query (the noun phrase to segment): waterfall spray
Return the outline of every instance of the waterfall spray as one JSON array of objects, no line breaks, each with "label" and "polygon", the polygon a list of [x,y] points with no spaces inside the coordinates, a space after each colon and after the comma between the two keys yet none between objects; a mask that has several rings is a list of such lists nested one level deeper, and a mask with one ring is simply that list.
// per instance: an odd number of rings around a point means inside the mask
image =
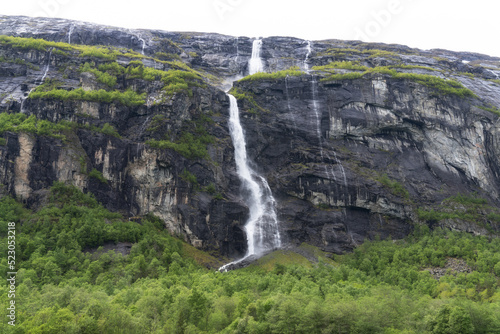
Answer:
[{"label": "waterfall spray", "polygon": [[239,111],[236,98],[228,93],[230,104],[230,114],[229,127],[231,136],[235,151],[235,159],[238,176],[241,182],[242,192],[247,195],[243,198],[249,209],[249,217],[245,225],[245,229],[248,243],[248,249],[246,255],[241,259],[227,264],[218,270],[225,271],[230,265],[238,263],[252,256],[259,256],[267,251],[281,247],[281,241],[275,207],[275,201],[270,188],[265,178],[260,175],[250,167],[246,149],[246,145],[244,133],[240,122]]}]

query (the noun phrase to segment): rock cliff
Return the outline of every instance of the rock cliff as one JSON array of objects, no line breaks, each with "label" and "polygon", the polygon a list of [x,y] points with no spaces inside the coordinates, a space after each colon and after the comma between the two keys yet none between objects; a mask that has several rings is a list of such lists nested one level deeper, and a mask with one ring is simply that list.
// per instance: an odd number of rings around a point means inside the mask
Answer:
[{"label": "rock cliff", "polygon": [[0,49],[0,176],[3,194],[12,194],[33,208],[43,206],[48,188],[56,181],[67,182],[95,195],[106,207],[134,220],[151,213],[161,218],[168,229],[197,247],[236,257],[246,252],[246,237],[242,227],[249,212],[241,198],[228,122],[229,99],[223,90],[231,88],[238,101],[250,159],[267,180],[276,199],[281,233],[287,244],[310,243],[330,252],[346,252],[365,240],[376,238],[400,238],[411,232],[415,224],[439,225],[478,234],[494,234],[500,231],[499,193],[500,189],[500,80],[500,59],[479,54],[435,50],[423,51],[402,46],[332,40],[311,42],[289,37],[264,37],[261,56],[267,73],[247,76],[253,39],[212,34],[120,29],[64,20],[0,16]]}]

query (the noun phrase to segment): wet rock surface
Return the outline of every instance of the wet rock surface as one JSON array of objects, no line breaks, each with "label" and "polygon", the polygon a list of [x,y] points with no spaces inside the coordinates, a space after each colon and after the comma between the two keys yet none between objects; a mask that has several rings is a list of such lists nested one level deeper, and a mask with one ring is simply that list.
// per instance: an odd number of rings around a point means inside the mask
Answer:
[{"label": "wet rock surface", "polygon": [[[407,73],[426,74],[456,79],[477,96],[436,95],[429,87],[375,72],[355,80],[321,80],[325,74],[312,70],[302,75],[234,82],[234,87],[245,96],[238,101],[249,156],[255,169],[266,178],[277,202],[277,210],[283,242],[292,246],[307,242],[329,252],[340,253],[351,250],[365,240],[377,237],[398,239],[408,235],[416,223],[438,224],[478,234],[498,232],[498,221],[484,219],[488,228],[456,220],[441,222],[419,219],[418,208],[429,209],[456,194],[475,194],[487,200],[490,206],[497,207],[500,188],[500,131],[497,115],[486,109],[500,107],[500,85],[496,81],[500,72],[500,59],[478,54],[437,50],[423,51],[401,46],[332,40],[311,42],[312,51],[307,60],[308,67],[341,60],[356,61],[365,66],[407,65]],[[85,62],[102,60],[48,51],[1,47],[0,54],[6,61],[0,62],[0,112],[23,113],[52,122],[69,121],[80,125],[62,139],[22,132],[4,132],[5,145],[0,145],[0,178],[5,191],[23,200],[29,206],[40,207],[45,193],[55,180],[67,182],[95,195],[106,207],[130,217],[153,214],[161,218],[171,232],[182,237],[197,248],[220,251],[223,255],[238,258],[246,253],[246,237],[243,227],[249,211],[242,200],[228,125],[229,100],[220,88],[247,74],[253,39],[212,34],[119,29],[65,20],[0,16],[0,34],[36,38],[75,44],[106,45],[129,49],[149,57],[169,54],[200,72],[208,73],[204,84],[192,88],[191,94],[180,93],[163,100],[159,98],[162,82],[121,78],[115,87],[143,92],[148,96],[144,105],[127,107],[121,104],[49,99],[27,99],[29,92],[40,85],[43,77],[59,82],[59,88],[69,90],[80,88],[96,90],[103,87],[91,73],[77,71]],[[262,58],[268,73],[295,66],[305,70],[308,41],[286,37],[263,38]],[[201,119],[206,132],[215,139],[207,147],[207,157],[189,158],[172,149],[156,149],[147,144],[147,140],[178,140]],[[114,126],[120,137],[92,130],[107,123]],[[169,65],[144,57],[144,66],[167,70]],[[101,173],[107,182],[88,176],[92,168]],[[121,57],[116,61],[126,66],[133,60]]]}]

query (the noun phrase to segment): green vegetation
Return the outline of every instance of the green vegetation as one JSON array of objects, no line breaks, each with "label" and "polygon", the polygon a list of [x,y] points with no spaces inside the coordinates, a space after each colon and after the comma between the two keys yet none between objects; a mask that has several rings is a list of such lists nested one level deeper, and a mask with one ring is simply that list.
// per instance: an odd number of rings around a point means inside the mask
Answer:
[{"label": "green vegetation", "polygon": [[[150,147],[161,149],[172,149],[186,158],[191,159],[204,159],[208,158],[207,145],[214,143],[215,139],[212,135],[209,134],[205,126],[208,124],[213,124],[213,120],[208,115],[202,114],[192,121],[185,121],[183,125],[181,133],[178,139],[174,142],[170,140],[150,140],[146,142]],[[164,119],[161,115],[157,115],[153,119],[151,131],[160,127]]]},{"label": "green vegetation", "polygon": [[145,143],[154,148],[161,149],[171,149],[175,151],[185,157],[189,159],[208,158],[207,145],[213,142],[213,136],[196,136],[191,133],[186,132],[181,135],[177,143],[167,140],[150,140]]},{"label": "green vegetation", "polygon": [[237,100],[241,100],[249,103],[251,107],[248,111],[248,112],[255,114],[256,114],[258,110],[262,112],[266,112],[267,110],[262,107],[256,102],[254,97],[252,93],[247,91],[244,91],[240,88],[233,86],[229,91],[230,94],[234,96]]},{"label": "green vegetation", "polygon": [[190,172],[185,169],[184,169],[180,175],[181,179],[187,182],[192,184],[193,186],[197,186],[198,184],[198,182],[196,176]]},{"label": "green vegetation", "polygon": [[[474,236],[470,234],[439,230],[430,231],[426,226],[416,226],[414,233],[403,241],[367,241],[350,254],[335,257],[333,262],[311,246],[299,246],[304,252],[317,255],[318,263],[311,263],[297,253],[282,250],[265,256],[247,268],[224,273],[208,270],[206,266],[219,267],[220,261],[174,238],[164,229],[163,222],[152,215],[143,216],[140,224],[125,219],[104,209],[91,195],[82,193],[73,186],[55,183],[45,206],[35,212],[31,212],[9,197],[0,198],[0,247],[5,255],[7,250],[7,227],[9,222],[16,222],[16,260],[17,270],[16,293],[17,319],[15,328],[2,321],[0,329],[3,333],[255,333],[496,333],[500,330],[500,239]],[[0,302],[5,306],[8,300],[6,284],[0,286]],[[452,200],[480,205],[482,201],[461,196]],[[119,252],[120,245],[129,242],[133,245],[129,252]],[[7,257],[0,258],[0,270],[7,272]],[[433,277],[429,271],[442,269],[441,278]],[[447,264],[460,262],[462,267],[456,268]]]},{"label": "green vegetation", "polygon": [[67,138],[63,133],[67,131],[72,131],[77,128],[82,128],[120,138],[120,135],[114,127],[108,123],[105,123],[101,128],[85,124],[79,124],[63,120],[57,123],[50,122],[45,120],[39,120],[33,115],[29,116],[29,117],[24,114],[18,113],[11,113],[11,114],[3,112],[4,113],[0,113],[0,135],[7,131],[15,132],[16,133],[23,132],[65,140]]},{"label": "green vegetation", "polygon": [[408,199],[409,199],[409,193],[407,189],[402,184],[395,180],[391,180],[387,175],[388,174],[383,175],[377,179],[380,183],[389,188],[392,193],[403,198]]},{"label": "green vegetation", "polygon": [[491,105],[489,107],[483,106],[478,106],[478,108],[479,108],[486,111],[493,113],[499,116],[500,116],[500,109],[495,107]]},{"label": "green vegetation", "polygon": [[114,87],[116,85],[117,81],[117,77],[115,76],[102,71],[95,68],[95,63],[86,63],[81,66],[80,71],[81,72],[88,72],[92,73],[96,76],[96,80],[101,83],[106,85],[110,88]]},{"label": "green vegetation", "polygon": [[288,76],[300,76],[306,73],[302,72],[304,71],[300,71],[298,67],[292,67],[291,69],[274,72],[272,73],[260,72],[250,75],[247,76],[239,80],[240,82],[245,81],[267,80],[272,79],[279,79],[284,78]]},{"label": "green vegetation", "polygon": [[419,208],[417,212],[419,219],[426,221],[433,221],[437,222],[450,219],[464,221],[481,226],[492,232],[493,232],[491,225],[500,222],[500,210],[497,208],[489,205],[486,199],[475,196],[471,196],[459,194],[446,199],[438,206],[434,208],[425,209]]},{"label": "green vegetation", "polygon": [[10,113],[2,112],[0,115],[0,135],[7,131],[18,133],[21,132],[30,133],[42,136],[47,136],[59,139],[65,139],[65,135],[61,134],[65,131],[70,131],[73,129],[67,123],[63,122],[55,123],[44,120],[39,120],[33,115],[29,116],[19,113]]},{"label": "green vegetation", "polygon": [[128,90],[124,92],[114,91],[109,92],[102,89],[95,91],[94,90],[86,91],[82,88],[78,88],[70,91],[62,89],[55,89],[47,91],[36,88],[28,97],[32,99],[55,99],[64,101],[69,100],[77,100],[106,103],[119,103],[129,107],[143,105],[145,102],[145,93],[139,94],[131,90]]},{"label": "green vegetation", "polygon": [[333,72],[334,73],[320,80],[325,81],[355,79],[363,78],[365,75],[377,73],[391,76],[392,78],[404,80],[410,80],[416,82],[429,88],[433,95],[455,95],[462,98],[471,97],[476,97],[476,95],[470,90],[466,88],[458,81],[449,79],[447,80],[432,75],[411,73],[398,72],[395,68],[409,68],[402,65],[392,66],[384,66],[369,68],[357,65],[352,62],[333,62],[325,66],[313,67],[313,69],[332,72],[332,70],[337,69],[364,70],[362,73],[358,72],[337,73]]},{"label": "green vegetation", "polygon": [[349,72],[345,73],[335,73],[325,78],[321,79],[321,81],[327,81],[346,80],[351,80],[358,79],[363,77],[363,73],[355,72]]},{"label": "green vegetation", "polygon": [[320,55],[329,55],[337,57],[344,57],[348,55],[360,55],[358,56],[368,55],[368,58],[373,58],[380,57],[391,58],[395,59],[399,58],[397,53],[389,51],[377,49],[366,49],[360,50],[362,49],[344,48],[331,48],[326,51],[321,53]]},{"label": "green vegetation", "polygon": [[98,170],[94,168],[89,172],[88,176],[96,179],[100,182],[106,184],[108,183],[108,180],[103,176],[102,172],[98,171]]},{"label": "green vegetation", "polygon": [[321,71],[329,71],[333,69],[341,69],[356,70],[365,71],[369,69],[367,68],[369,67],[360,65],[356,62],[350,61],[333,61],[335,62],[330,62],[329,64],[321,66],[314,66],[313,65],[312,70]]},{"label": "green vegetation", "polygon": [[34,70],[39,70],[39,67],[34,65],[33,64],[28,62],[23,59],[19,58],[12,58],[14,59],[3,57],[5,56],[0,56],[0,63],[11,63],[20,65],[24,65]]},{"label": "green vegetation", "polygon": [[181,60],[181,58],[178,54],[161,52],[157,52],[156,54],[155,52],[155,57],[158,59],[166,61],[169,60]]}]

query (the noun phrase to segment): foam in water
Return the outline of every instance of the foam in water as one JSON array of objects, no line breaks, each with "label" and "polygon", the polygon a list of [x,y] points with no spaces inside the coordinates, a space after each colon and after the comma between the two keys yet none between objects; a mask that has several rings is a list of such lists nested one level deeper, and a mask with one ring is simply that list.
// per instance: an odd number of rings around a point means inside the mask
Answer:
[{"label": "foam in water", "polygon": [[246,255],[241,259],[227,264],[218,270],[222,271],[226,270],[228,266],[238,263],[252,256],[258,256],[267,251],[281,247],[281,240],[278,228],[278,222],[275,207],[275,201],[270,188],[265,178],[260,175],[250,167],[246,149],[246,144],[244,135],[239,116],[239,111],[236,98],[228,93],[230,101],[230,112],[229,127],[231,136],[235,151],[235,159],[238,176],[241,182],[241,190],[244,195],[243,199],[249,210],[249,217],[245,225],[245,229],[247,237],[248,247]]},{"label": "foam in water", "polygon": [[251,58],[249,61],[249,75],[254,74],[258,72],[263,72],[264,70],[264,66],[262,60],[260,56],[262,44],[262,40],[261,39],[257,39],[253,41]]}]

